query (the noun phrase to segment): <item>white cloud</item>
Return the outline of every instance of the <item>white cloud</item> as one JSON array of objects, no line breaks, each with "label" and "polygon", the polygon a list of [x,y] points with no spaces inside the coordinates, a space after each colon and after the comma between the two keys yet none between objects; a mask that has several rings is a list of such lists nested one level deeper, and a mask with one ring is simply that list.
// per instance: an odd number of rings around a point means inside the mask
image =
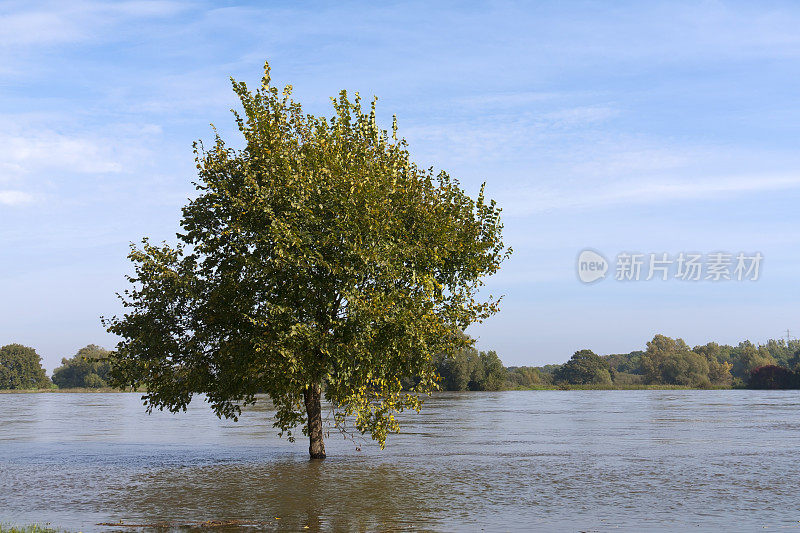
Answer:
[{"label": "white cloud", "polygon": [[47,45],[77,40],[82,37],[82,32],[78,26],[59,14],[50,12],[23,12],[0,17],[0,45],[25,45],[38,44]]},{"label": "white cloud", "polygon": [[42,171],[57,171],[61,173],[75,172],[80,173],[119,173],[123,166],[111,145],[105,141],[81,135],[70,136],[49,130],[37,131],[39,132],[0,133],[0,182]]},{"label": "white cloud", "polygon": [[654,180],[643,182],[622,182],[606,188],[592,187],[561,189],[544,187],[510,191],[497,196],[507,216],[523,216],[555,210],[597,208],[621,205],[648,204],[667,201],[699,199],[711,200],[721,195],[725,195],[795,189],[800,188],[800,174],[795,175],[766,175],[736,176],[708,179]]},{"label": "white cloud", "polygon": [[34,198],[31,194],[22,191],[10,190],[0,190],[0,205],[14,206],[32,202]]},{"label": "white cloud", "polygon": [[[184,8],[180,3],[168,1],[135,1],[111,3],[84,1],[72,1],[68,2],[55,2],[47,6],[31,10],[20,9],[0,16],[0,46],[12,47],[62,44],[80,42],[114,34],[110,30],[124,25],[134,19],[167,17],[179,12]],[[21,2],[20,6],[29,7]]]},{"label": "white cloud", "polygon": [[[0,115],[0,191],[2,195],[1,205],[18,205],[56,201],[61,206],[100,201],[123,200],[139,188],[156,186],[175,171],[173,152],[164,147],[161,125],[146,123],[110,122],[95,126],[84,124],[81,129],[75,129],[69,114],[54,114],[20,113]],[[184,160],[191,161],[191,153],[187,150]],[[162,201],[165,195],[159,195],[157,200]]]}]

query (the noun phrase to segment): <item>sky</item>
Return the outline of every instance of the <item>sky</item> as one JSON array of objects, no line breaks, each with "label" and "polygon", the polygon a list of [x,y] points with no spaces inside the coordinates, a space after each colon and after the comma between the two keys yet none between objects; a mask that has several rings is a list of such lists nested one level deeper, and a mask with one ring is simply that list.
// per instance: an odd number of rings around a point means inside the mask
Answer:
[{"label": "sky", "polygon": [[[0,345],[16,342],[36,347],[49,371],[90,342],[112,348],[118,340],[104,331],[99,318],[122,312],[116,293],[126,288],[129,244],[145,237],[174,243],[182,205],[195,194],[192,141],[212,139],[212,123],[231,144],[239,140],[230,110],[238,104],[229,77],[257,85],[268,59],[275,85],[293,84],[295,97],[309,113],[331,115],[330,98],[343,89],[378,98],[379,122],[389,128],[393,113],[417,163],[449,171],[474,196],[482,183],[503,209],[505,239],[515,253],[486,284],[486,294],[503,295],[501,313],[469,329],[481,349],[495,349],[507,366],[564,362],[576,350],[589,348],[600,354],[642,350],[655,333],[684,338],[689,344],[755,342],[800,333],[798,295],[800,163],[800,4],[788,2],[352,2],[8,1],[0,1]],[[720,253],[763,255],[757,280],[615,279],[619,253]],[[578,280],[576,258],[584,248],[597,251],[610,262],[607,277],[589,285]]]}]

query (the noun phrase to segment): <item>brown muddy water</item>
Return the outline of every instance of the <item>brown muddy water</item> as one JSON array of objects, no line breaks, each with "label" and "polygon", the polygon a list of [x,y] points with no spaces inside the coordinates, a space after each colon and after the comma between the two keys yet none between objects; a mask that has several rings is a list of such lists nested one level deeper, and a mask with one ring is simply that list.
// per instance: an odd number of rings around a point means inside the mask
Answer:
[{"label": "brown muddy water", "polygon": [[195,528],[203,521],[239,521],[220,530],[348,531],[397,530],[429,531],[784,530],[800,530],[800,391],[736,391],[546,391],[483,393],[442,393],[428,400],[421,414],[404,415],[402,434],[391,436],[385,451],[331,432],[327,442],[329,458],[321,463],[308,461],[306,440],[292,444],[277,438],[266,400],[247,410],[239,422],[218,420],[201,400],[195,400],[185,414],[145,413],[137,394],[0,394],[0,523],[48,523],[70,531],[137,531],[135,524]]}]

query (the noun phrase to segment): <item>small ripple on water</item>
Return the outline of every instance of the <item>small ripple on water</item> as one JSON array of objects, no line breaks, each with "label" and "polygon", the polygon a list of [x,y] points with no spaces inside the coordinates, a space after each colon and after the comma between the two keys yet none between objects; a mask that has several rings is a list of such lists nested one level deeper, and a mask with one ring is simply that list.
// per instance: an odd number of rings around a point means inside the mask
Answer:
[{"label": "small ripple on water", "polygon": [[460,530],[480,524],[490,529],[555,528],[568,523],[571,529],[656,529],[793,527],[797,526],[796,489],[800,482],[796,459],[800,414],[798,396],[742,391],[547,391],[435,395],[420,415],[403,414],[404,433],[391,437],[384,453],[368,443],[359,453],[352,442],[331,438],[328,443],[330,458],[322,463],[307,462],[305,443],[291,444],[277,439],[264,403],[248,409],[238,424],[217,420],[202,403],[193,403],[187,413],[145,415],[137,395],[72,395],[67,402],[53,401],[53,395],[0,395],[0,508],[3,520],[50,523],[85,531],[104,528],[98,522],[197,524],[206,520],[245,520],[267,529],[401,529]]}]

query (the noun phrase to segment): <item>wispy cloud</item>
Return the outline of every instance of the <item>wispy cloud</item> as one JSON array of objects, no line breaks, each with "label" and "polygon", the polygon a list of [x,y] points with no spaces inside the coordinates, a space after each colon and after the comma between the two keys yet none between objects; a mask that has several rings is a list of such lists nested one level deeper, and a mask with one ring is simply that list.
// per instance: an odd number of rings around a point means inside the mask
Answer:
[{"label": "wispy cloud", "polygon": [[51,12],[39,12],[33,11],[0,16],[0,46],[21,46],[37,44],[44,45],[55,44],[74,41],[81,39],[84,33],[78,25],[67,19],[60,14]]},{"label": "wispy cloud", "polygon": [[[67,118],[57,115],[50,116],[34,113],[0,114],[0,187],[3,205],[23,206],[55,201],[62,207],[76,204],[95,205],[99,202],[118,202],[134,193],[142,195],[141,189],[156,190],[161,182],[171,182],[171,173],[175,172],[174,158],[158,156],[158,152],[176,153],[164,147],[162,128],[158,124],[114,122],[77,129]],[[191,163],[191,148],[187,146],[182,162]],[[148,196],[148,201],[160,201],[170,194]]]},{"label": "wispy cloud", "polygon": [[31,203],[34,199],[33,195],[22,191],[10,190],[0,190],[0,205],[13,206]]},{"label": "wispy cloud", "polygon": [[112,3],[89,1],[71,1],[69,2],[52,2],[48,5],[31,8],[21,3],[19,5],[28,8],[15,11],[10,10],[7,14],[0,13],[0,47],[17,47],[60,44],[80,42],[103,36],[108,37],[107,31],[134,19],[163,17],[173,15],[185,8],[179,2],[163,1],[135,1]]},{"label": "wispy cloud", "polygon": [[83,135],[67,135],[52,131],[45,131],[27,132],[14,134],[0,133],[0,182],[46,171],[64,173],[118,173],[124,168],[112,144],[103,140]]},{"label": "wispy cloud", "polygon": [[713,201],[721,196],[794,189],[800,189],[800,174],[795,175],[763,175],[735,176],[707,179],[656,181],[617,183],[609,187],[555,188],[542,187],[511,191],[500,194],[500,201],[507,216],[525,216],[544,212],[562,210],[600,208],[627,205],[649,204],[679,200],[700,200]]}]

